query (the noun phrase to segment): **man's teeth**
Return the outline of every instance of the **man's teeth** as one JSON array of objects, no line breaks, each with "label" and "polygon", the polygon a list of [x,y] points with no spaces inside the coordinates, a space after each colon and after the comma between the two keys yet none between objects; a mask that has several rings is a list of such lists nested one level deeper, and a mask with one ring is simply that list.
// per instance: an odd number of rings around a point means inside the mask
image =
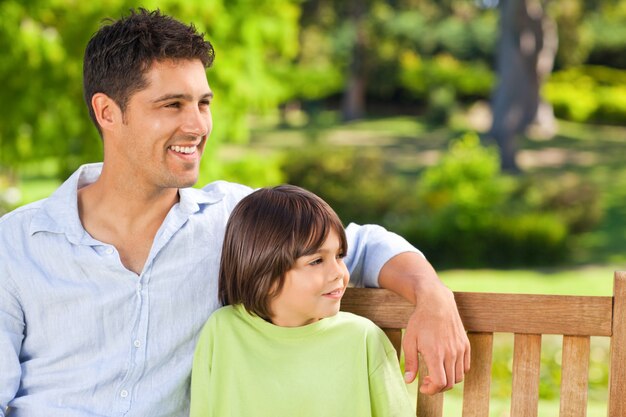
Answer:
[{"label": "man's teeth", "polygon": [[178,146],[172,146],[169,148],[176,152],[186,154],[190,154],[194,152],[195,152],[196,148],[195,146],[184,147]]}]

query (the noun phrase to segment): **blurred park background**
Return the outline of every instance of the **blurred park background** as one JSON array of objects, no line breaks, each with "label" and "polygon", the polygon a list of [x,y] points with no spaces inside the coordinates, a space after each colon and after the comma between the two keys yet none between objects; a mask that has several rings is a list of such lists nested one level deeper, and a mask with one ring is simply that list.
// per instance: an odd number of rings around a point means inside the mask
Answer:
[{"label": "blurred park background", "polygon": [[[456,290],[525,292],[611,295],[612,270],[626,268],[626,53],[626,1],[612,0],[174,0],[150,1],[0,0],[0,214],[48,195],[82,163],[101,161],[101,142],[88,117],[82,97],[82,55],[86,43],[105,17],[120,17],[132,7],[159,8],[185,22],[193,22],[214,44],[217,59],[207,74],[216,98],[212,104],[214,127],[204,158],[199,185],[218,178],[258,186],[289,182],[309,188],[326,199],[345,222],[376,223],[401,234],[425,252],[447,285]],[[596,343],[591,369],[590,415],[604,415],[602,386],[606,383],[606,344]],[[547,343],[542,384],[558,377],[552,370],[558,361],[559,343]],[[542,397],[550,411],[559,390],[543,388]],[[511,367],[493,370],[505,378]]]}]

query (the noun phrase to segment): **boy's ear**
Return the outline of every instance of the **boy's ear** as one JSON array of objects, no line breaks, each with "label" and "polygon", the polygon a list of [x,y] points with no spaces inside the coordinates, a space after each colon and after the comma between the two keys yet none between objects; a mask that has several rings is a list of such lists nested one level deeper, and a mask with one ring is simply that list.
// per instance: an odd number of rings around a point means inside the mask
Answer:
[{"label": "boy's ear", "polygon": [[103,131],[109,130],[116,124],[122,122],[122,114],[121,110],[115,101],[104,93],[97,93],[92,96],[91,102],[97,122]]}]

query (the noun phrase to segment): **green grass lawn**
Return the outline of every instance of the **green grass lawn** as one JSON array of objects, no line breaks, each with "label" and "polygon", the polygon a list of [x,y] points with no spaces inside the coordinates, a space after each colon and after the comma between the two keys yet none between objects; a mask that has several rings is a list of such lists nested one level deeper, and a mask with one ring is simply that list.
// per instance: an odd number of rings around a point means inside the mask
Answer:
[{"label": "green grass lawn", "polygon": [[583,295],[594,295],[601,296],[612,295],[613,277],[614,271],[625,267],[617,265],[605,265],[601,266],[594,266],[563,268],[528,270],[494,270],[490,269],[478,270],[448,270],[439,272],[439,276],[446,285],[454,291],[469,291],[511,293]]}]

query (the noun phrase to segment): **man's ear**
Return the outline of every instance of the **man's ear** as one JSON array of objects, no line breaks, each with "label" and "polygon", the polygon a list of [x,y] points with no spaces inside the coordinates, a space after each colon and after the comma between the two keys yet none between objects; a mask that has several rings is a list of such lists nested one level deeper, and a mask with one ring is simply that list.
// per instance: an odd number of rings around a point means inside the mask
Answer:
[{"label": "man's ear", "polygon": [[122,114],[121,110],[115,101],[104,93],[97,93],[92,96],[91,103],[97,121],[102,131],[111,130],[117,123],[122,123]]}]

